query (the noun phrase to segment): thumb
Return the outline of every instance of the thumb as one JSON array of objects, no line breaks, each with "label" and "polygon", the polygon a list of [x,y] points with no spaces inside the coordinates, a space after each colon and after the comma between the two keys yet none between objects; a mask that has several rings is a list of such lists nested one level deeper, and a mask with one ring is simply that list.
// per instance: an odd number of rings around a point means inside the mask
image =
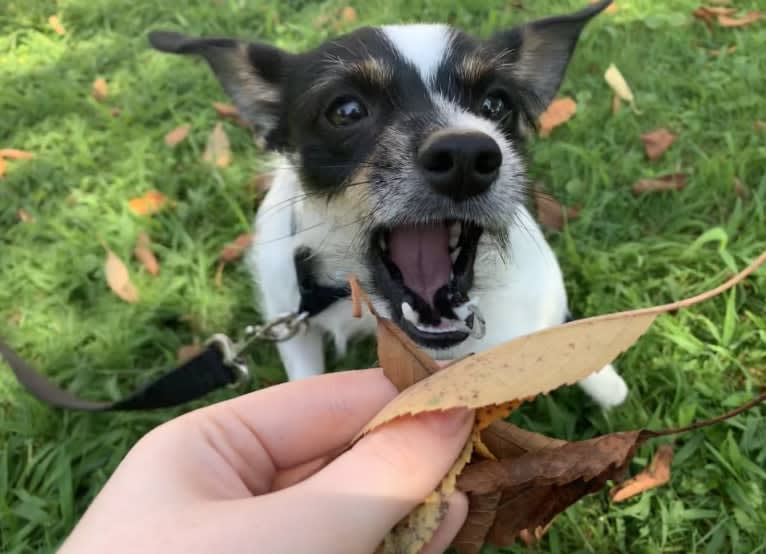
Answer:
[{"label": "thumb", "polygon": [[433,491],[457,458],[469,435],[473,420],[473,413],[462,408],[443,412],[433,412],[400,419],[376,430],[363,438],[352,448],[309,479],[282,492],[295,496],[295,506],[300,504],[304,522],[311,522],[303,531],[317,530],[310,539],[312,552],[329,553],[358,553],[373,552],[387,532]]}]

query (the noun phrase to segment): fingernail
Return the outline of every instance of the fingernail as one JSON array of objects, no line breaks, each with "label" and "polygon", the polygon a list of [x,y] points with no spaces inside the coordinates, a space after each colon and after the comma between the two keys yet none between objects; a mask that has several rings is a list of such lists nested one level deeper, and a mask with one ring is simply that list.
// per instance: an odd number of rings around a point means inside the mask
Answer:
[{"label": "fingernail", "polygon": [[453,436],[464,428],[469,420],[473,419],[473,412],[464,408],[456,408],[441,412],[432,412],[421,415],[422,420],[434,431],[441,436],[445,437],[449,437]]}]

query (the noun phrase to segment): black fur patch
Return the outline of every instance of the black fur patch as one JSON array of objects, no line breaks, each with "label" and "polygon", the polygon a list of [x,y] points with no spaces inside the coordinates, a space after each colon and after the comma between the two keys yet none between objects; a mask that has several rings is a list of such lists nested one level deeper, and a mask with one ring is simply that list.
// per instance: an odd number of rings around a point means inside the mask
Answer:
[{"label": "black fur patch", "polygon": [[304,246],[296,249],[294,253],[294,261],[301,300],[300,301],[299,312],[307,312],[311,316],[316,315],[323,311],[339,300],[350,296],[350,290],[349,286],[341,287],[324,286],[320,284],[316,276],[314,253],[310,248]]}]

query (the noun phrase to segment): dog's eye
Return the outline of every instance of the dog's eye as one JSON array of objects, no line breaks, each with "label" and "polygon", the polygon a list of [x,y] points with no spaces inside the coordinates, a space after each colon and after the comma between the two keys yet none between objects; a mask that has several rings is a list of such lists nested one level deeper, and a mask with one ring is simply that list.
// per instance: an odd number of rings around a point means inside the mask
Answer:
[{"label": "dog's eye", "polygon": [[490,92],[483,100],[480,108],[480,112],[482,116],[492,120],[501,120],[507,115],[510,110],[510,106],[506,99],[505,95],[499,92]]},{"label": "dog's eye", "polygon": [[353,97],[342,97],[337,99],[331,104],[326,113],[327,118],[331,124],[337,127],[349,126],[368,116],[367,108],[357,99]]}]

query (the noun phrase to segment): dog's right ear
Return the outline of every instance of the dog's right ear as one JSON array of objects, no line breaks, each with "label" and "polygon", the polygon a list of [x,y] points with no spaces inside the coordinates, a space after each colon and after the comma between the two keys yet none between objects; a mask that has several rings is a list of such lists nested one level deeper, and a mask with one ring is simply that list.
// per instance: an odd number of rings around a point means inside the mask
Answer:
[{"label": "dog's right ear", "polygon": [[277,127],[279,121],[284,69],[290,54],[267,44],[249,42],[228,38],[196,38],[169,31],[152,31],[148,37],[151,46],[163,52],[177,54],[193,54],[201,56],[206,60],[243,117],[255,130],[256,138],[268,145],[272,142],[269,136]]}]

